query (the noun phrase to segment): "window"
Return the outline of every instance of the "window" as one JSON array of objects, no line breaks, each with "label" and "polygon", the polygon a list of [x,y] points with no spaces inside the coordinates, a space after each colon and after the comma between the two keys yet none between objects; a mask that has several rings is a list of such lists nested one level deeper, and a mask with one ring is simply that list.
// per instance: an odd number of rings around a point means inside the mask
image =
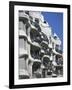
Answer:
[{"label": "window", "polygon": [[29,11],[25,11],[26,14],[29,15]]},{"label": "window", "polygon": [[39,24],[39,19],[35,18],[35,22]]},{"label": "window", "polygon": [[44,21],[45,24],[48,22]]}]

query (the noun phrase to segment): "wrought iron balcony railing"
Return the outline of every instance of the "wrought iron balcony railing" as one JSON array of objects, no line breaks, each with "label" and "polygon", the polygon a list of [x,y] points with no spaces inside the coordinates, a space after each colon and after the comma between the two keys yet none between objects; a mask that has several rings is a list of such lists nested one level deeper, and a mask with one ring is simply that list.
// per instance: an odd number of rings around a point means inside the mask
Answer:
[{"label": "wrought iron balcony railing", "polygon": [[30,21],[33,26],[35,26],[35,28],[39,31],[37,32],[41,32],[41,29],[38,23],[37,22],[33,22],[32,20]]},{"label": "wrought iron balcony railing", "polygon": [[32,40],[32,42],[42,43],[41,42],[41,41],[40,37],[34,37],[30,39]]},{"label": "wrought iron balcony railing", "polygon": [[62,50],[56,47],[55,49],[56,51],[57,52],[61,54],[62,54]]},{"label": "wrought iron balcony railing", "polygon": [[35,54],[30,55],[35,59],[40,59],[40,56]]}]

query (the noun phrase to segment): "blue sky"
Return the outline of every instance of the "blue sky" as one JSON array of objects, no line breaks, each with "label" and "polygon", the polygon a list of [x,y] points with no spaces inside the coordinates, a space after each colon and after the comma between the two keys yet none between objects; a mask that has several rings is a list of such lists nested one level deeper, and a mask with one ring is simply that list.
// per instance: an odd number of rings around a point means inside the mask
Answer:
[{"label": "blue sky", "polygon": [[52,28],[52,32],[54,33],[55,32],[58,36],[62,42],[62,49],[63,47],[63,13],[49,12],[42,12],[43,15],[45,20],[47,21]]}]

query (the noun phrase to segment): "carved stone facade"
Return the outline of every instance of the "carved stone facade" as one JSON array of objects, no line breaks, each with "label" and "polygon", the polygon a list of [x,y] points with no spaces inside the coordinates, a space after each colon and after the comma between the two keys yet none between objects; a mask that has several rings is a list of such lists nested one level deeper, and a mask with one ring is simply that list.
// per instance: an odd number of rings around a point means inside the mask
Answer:
[{"label": "carved stone facade", "polygon": [[20,9],[19,14],[19,79],[37,78],[41,78],[54,77],[63,76],[63,59],[61,47],[61,41],[58,36],[54,33],[53,35],[52,30],[50,26],[47,21],[44,21],[44,18],[42,14],[40,13],[42,12],[26,11],[21,11]]}]

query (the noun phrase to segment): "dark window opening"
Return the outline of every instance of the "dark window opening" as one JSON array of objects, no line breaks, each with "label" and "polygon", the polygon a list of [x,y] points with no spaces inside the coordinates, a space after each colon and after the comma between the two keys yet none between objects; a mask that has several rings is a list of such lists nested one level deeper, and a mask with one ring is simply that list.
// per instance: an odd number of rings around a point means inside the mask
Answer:
[{"label": "dark window opening", "polygon": [[25,13],[29,15],[29,11],[25,11]]},{"label": "dark window opening", "polygon": [[35,22],[39,24],[39,19],[35,18]]},{"label": "dark window opening", "polygon": [[47,23],[45,20],[44,23]]}]

